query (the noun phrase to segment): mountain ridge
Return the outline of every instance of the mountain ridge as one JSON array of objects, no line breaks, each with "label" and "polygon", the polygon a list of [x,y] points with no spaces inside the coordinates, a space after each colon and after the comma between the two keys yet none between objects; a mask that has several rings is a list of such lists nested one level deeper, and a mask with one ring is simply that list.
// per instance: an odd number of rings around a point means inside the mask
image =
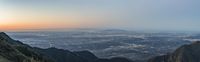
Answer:
[{"label": "mountain ridge", "polygon": [[7,62],[132,62],[134,61],[124,58],[118,58],[104,59],[96,57],[94,54],[88,51],[83,51],[73,52],[66,50],[54,48],[43,49],[35,47],[32,47],[28,45],[22,43],[22,42],[14,40],[7,35],[6,33],[2,32],[0,32],[0,61]]},{"label": "mountain ridge", "polygon": [[193,43],[188,45],[184,45],[179,48],[173,52],[173,53],[161,56],[158,56],[153,58],[148,61],[149,62],[200,62],[200,52],[199,54],[200,50],[200,41],[197,41]]}]

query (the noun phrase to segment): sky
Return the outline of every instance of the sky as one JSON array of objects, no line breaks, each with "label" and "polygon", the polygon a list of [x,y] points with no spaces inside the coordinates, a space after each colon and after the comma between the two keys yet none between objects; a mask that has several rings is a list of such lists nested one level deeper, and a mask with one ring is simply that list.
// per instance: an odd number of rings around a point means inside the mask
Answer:
[{"label": "sky", "polygon": [[200,0],[1,0],[0,3],[0,31],[3,30],[11,31],[20,30],[30,30],[39,29],[43,30],[48,29],[62,29],[85,28],[92,28],[107,29],[111,29],[115,28],[115,29],[138,30],[162,30],[171,31],[169,30],[176,31],[200,31],[199,27],[200,25]]}]

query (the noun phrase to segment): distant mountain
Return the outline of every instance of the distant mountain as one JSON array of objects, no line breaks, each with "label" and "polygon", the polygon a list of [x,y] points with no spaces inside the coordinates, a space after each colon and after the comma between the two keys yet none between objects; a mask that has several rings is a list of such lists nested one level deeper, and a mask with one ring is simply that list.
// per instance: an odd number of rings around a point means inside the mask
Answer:
[{"label": "distant mountain", "polygon": [[102,59],[95,56],[95,55],[88,51],[83,51],[73,52],[66,50],[54,48],[43,49],[39,48],[35,48],[31,47],[28,45],[24,44],[19,41],[14,40],[9,37],[9,36],[2,32],[0,32],[0,62],[134,62],[130,60],[125,58],[118,58],[106,59]]},{"label": "distant mountain", "polygon": [[195,42],[189,45],[184,45],[176,50],[175,52],[170,54],[161,56],[155,57],[149,60],[148,62],[200,62],[200,42],[198,41],[196,42]]},{"label": "distant mountain", "polygon": [[128,32],[126,30],[118,29],[105,29],[107,30],[102,30],[102,32]]}]

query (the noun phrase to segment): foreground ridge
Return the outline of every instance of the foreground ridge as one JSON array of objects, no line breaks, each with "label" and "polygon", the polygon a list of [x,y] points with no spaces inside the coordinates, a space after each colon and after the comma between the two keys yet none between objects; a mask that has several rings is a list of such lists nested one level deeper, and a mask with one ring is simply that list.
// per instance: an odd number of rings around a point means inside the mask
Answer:
[{"label": "foreground ridge", "polygon": [[130,60],[125,58],[119,58],[121,57],[116,58],[106,59],[102,59],[97,57],[92,53],[88,51],[83,51],[73,52],[66,50],[54,48],[43,49],[34,47],[35,48],[28,46],[30,45],[23,44],[22,42],[11,39],[6,33],[2,32],[0,32],[0,62],[134,62]]},{"label": "foreground ridge", "polygon": [[189,45],[184,45],[179,48],[172,53],[170,54],[161,56],[155,57],[149,60],[148,62],[200,62],[200,41],[197,41]]}]

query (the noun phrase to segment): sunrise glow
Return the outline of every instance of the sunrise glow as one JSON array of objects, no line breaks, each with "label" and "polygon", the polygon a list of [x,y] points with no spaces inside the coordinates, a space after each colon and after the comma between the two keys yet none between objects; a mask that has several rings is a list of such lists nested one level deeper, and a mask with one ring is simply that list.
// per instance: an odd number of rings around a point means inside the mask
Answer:
[{"label": "sunrise glow", "polygon": [[161,1],[156,0],[152,1],[147,0],[143,1],[139,1],[127,0],[124,1],[120,0],[90,0],[82,1],[80,0],[76,1],[54,0],[34,0],[30,1],[26,0],[19,1],[5,0],[0,2],[0,30],[16,30],[37,29],[53,29],[58,28],[62,29],[75,28],[116,28],[120,29],[137,30],[187,30],[189,29],[193,31],[200,31],[199,28],[200,24],[199,13],[200,9],[198,8],[200,4],[195,1],[190,2],[186,0],[177,0],[177,3],[173,0]]}]

